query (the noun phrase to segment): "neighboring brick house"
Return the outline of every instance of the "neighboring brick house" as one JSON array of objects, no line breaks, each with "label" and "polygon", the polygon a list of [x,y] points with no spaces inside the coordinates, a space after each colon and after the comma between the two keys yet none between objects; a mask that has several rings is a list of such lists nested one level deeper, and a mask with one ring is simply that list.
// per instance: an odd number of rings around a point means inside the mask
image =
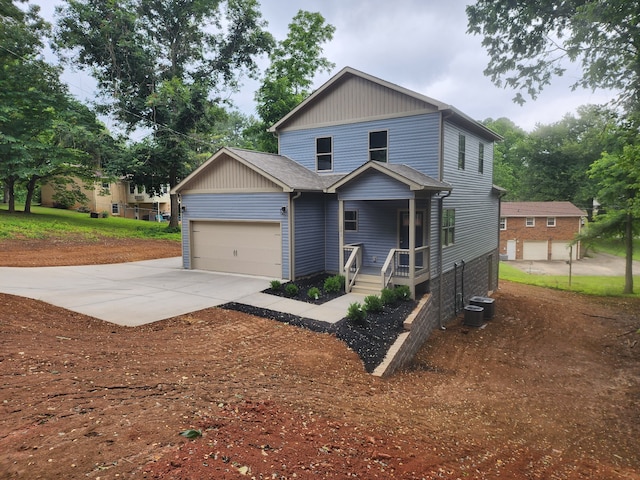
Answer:
[{"label": "neighboring brick house", "polygon": [[586,212],[581,210],[570,202],[502,202],[500,213],[500,253],[502,257],[511,260],[569,260],[571,251],[574,261],[583,257],[582,246],[579,242],[571,247],[570,243],[581,230],[585,222]]}]

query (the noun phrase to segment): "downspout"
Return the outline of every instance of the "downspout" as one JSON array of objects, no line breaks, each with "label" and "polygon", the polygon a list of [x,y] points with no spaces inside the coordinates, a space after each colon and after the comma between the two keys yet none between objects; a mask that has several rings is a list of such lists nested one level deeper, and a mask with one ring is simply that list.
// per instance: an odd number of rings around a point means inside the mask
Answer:
[{"label": "downspout", "polygon": [[439,220],[438,233],[439,237],[438,246],[439,278],[440,278],[439,285],[439,312],[438,316],[439,326],[442,331],[446,329],[442,322],[443,296],[443,248],[441,236],[441,232],[443,217],[443,200],[451,195],[451,190],[444,195],[440,197],[439,206]]},{"label": "downspout", "polygon": [[461,276],[461,307],[464,307],[465,301],[464,284],[465,262],[463,259],[461,262],[462,269]]},{"label": "downspout", "polygon": [[295,223],[294,219],[295,215],[294,201],[298,199],[302,194],[302,192],[297,192],[296,194],[290,197],[288,217],[289,227],[289,280],[293,281],[295,278],[295,253],[294,249],[295,243]]},{"label": "downspout", "polygon": [[[439,326],[442,331],[446,329],[442,322],[443,312],[443,257],[442,234],[441,234],[443,215],[443,200],[451,195],[451,191],[448,191],[446,194],[440,197],[439,208],[438,242],[439,270],[439,301],[438,316]],[[440,134],[439,157],[439,180],[444,182],[444,155],[443,151],[444,137],[444,120],[453,114],[449,111],[443,111],[440,120]]]},{"label": "downspout", "polygon": [[456,261],[454,264],[454,314],[457,315],[459,310],[458,311],[457,292],[457,274],[458,264]]}]

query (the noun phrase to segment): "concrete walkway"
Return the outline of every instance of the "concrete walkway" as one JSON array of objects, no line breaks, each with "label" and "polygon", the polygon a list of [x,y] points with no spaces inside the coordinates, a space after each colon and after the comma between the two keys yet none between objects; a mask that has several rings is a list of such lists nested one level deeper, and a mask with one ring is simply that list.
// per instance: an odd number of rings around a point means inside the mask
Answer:
[{"label": "concrete walkway", "polygon": [[82,266],[25,268],[21,267],[0,267],[0,292],[40,300],[76,312],[121,325],[137,326],[231,302],[235,302],[301,316],[334,324],[345,316],[349,304],[357,301],[362,303],[364,295],[349,294],[319,306],[260,293],[269,286],[270,279],[220,273],[183,269],[180,257],[118,264]]}]

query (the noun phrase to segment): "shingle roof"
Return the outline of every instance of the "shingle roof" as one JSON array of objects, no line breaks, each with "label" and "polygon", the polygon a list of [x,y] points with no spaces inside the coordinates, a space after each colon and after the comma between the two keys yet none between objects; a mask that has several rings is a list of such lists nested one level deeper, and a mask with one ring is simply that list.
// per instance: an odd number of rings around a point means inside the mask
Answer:
[{"label": "shingle roof", "polygon": [[265,153],[249,150],[227,147],[227,149],[259,170],[266,173],[294,190],[321,191],[328,185],[336,181],[336,175],[331,175],[326,177],[309,170],[293,160],[285,156],[281,155]]},{"label": "shingle roof", "polygon": [[502,202],[501,207],[500,216],[505,217],[576,217],[586,216],[588,214],[577,207],[570,202],[566,201],[558,201],[556,202]]},{"label": "shingle roof", "polygon": [[412,190],[449,191],[452,189],[451,185],[445,182],[441,182],[418,171],[406,165],[398,164],[391,164],[374,161],[368,161],[353,171],[339,179],[325,190],[327,193],[334,193],[340,188],[357,178],[365,172],[371,170],[375,170],[394,178],[399,181],[405,184]]},{"label": "shingle roof", "polygon": [[383,163],[381,166],[411,181],[419,184],[427,189],[435,189],[443,191],[450,190],[452,189],[451,185],[445,182],[441,182],[406,165],[402,164],[395,164]]}]

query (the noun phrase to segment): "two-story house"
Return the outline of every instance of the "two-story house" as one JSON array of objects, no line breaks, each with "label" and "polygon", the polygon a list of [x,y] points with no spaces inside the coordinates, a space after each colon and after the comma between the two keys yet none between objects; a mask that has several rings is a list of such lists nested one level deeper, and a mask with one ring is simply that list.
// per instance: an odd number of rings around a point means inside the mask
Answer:
[{"label": "two-story house", "polygon": [[497,286],[500,190],[492,185],[494,143],[501,137],[451,106],[348,67],[343,69],[271,128],[279,143],[279,155],[232,148],[222,148],[172,190],[181,196],[183,227],[183,268],[203,269],[287,279],[294,279],[322,272],[342,273],[347,277],[346,288],[350,290],[373,284],[378,291],[389,284],[407,284],[414,294],[429,293],[433,300],[433,311],[440,321],[454,315],[471,295],[485,295]]},{"label": "two-story house", "polygon": [[159,195],[150,195],[143,186],[138,186],[124,179],[114,181],[105,177],[96,181],[90,188],[78,179],[73,183],[60,186],[50,183],[44,184],[41,189],[41,205],[48,207],[58,206],[56,199],[57,188],[61,188],[69,190],[77,189],[85,195],[86,201],[68,206],[72,208],[83,208],[89,211],[140,220],[149,220],[154,221],[159,220],[170,213],[170,204],[169,185],[164,186]]},{"label": "two-story house", "polygon": [[500,224],[500,253],[508,260],[561,260],[566,261],[570,259],[577,260],[583,258],[583,249],[580,242],[573,243],[574,239],[582,230],[587,214],[569,201],[556,201],[552,202],[505,202],[501,203]]}]

